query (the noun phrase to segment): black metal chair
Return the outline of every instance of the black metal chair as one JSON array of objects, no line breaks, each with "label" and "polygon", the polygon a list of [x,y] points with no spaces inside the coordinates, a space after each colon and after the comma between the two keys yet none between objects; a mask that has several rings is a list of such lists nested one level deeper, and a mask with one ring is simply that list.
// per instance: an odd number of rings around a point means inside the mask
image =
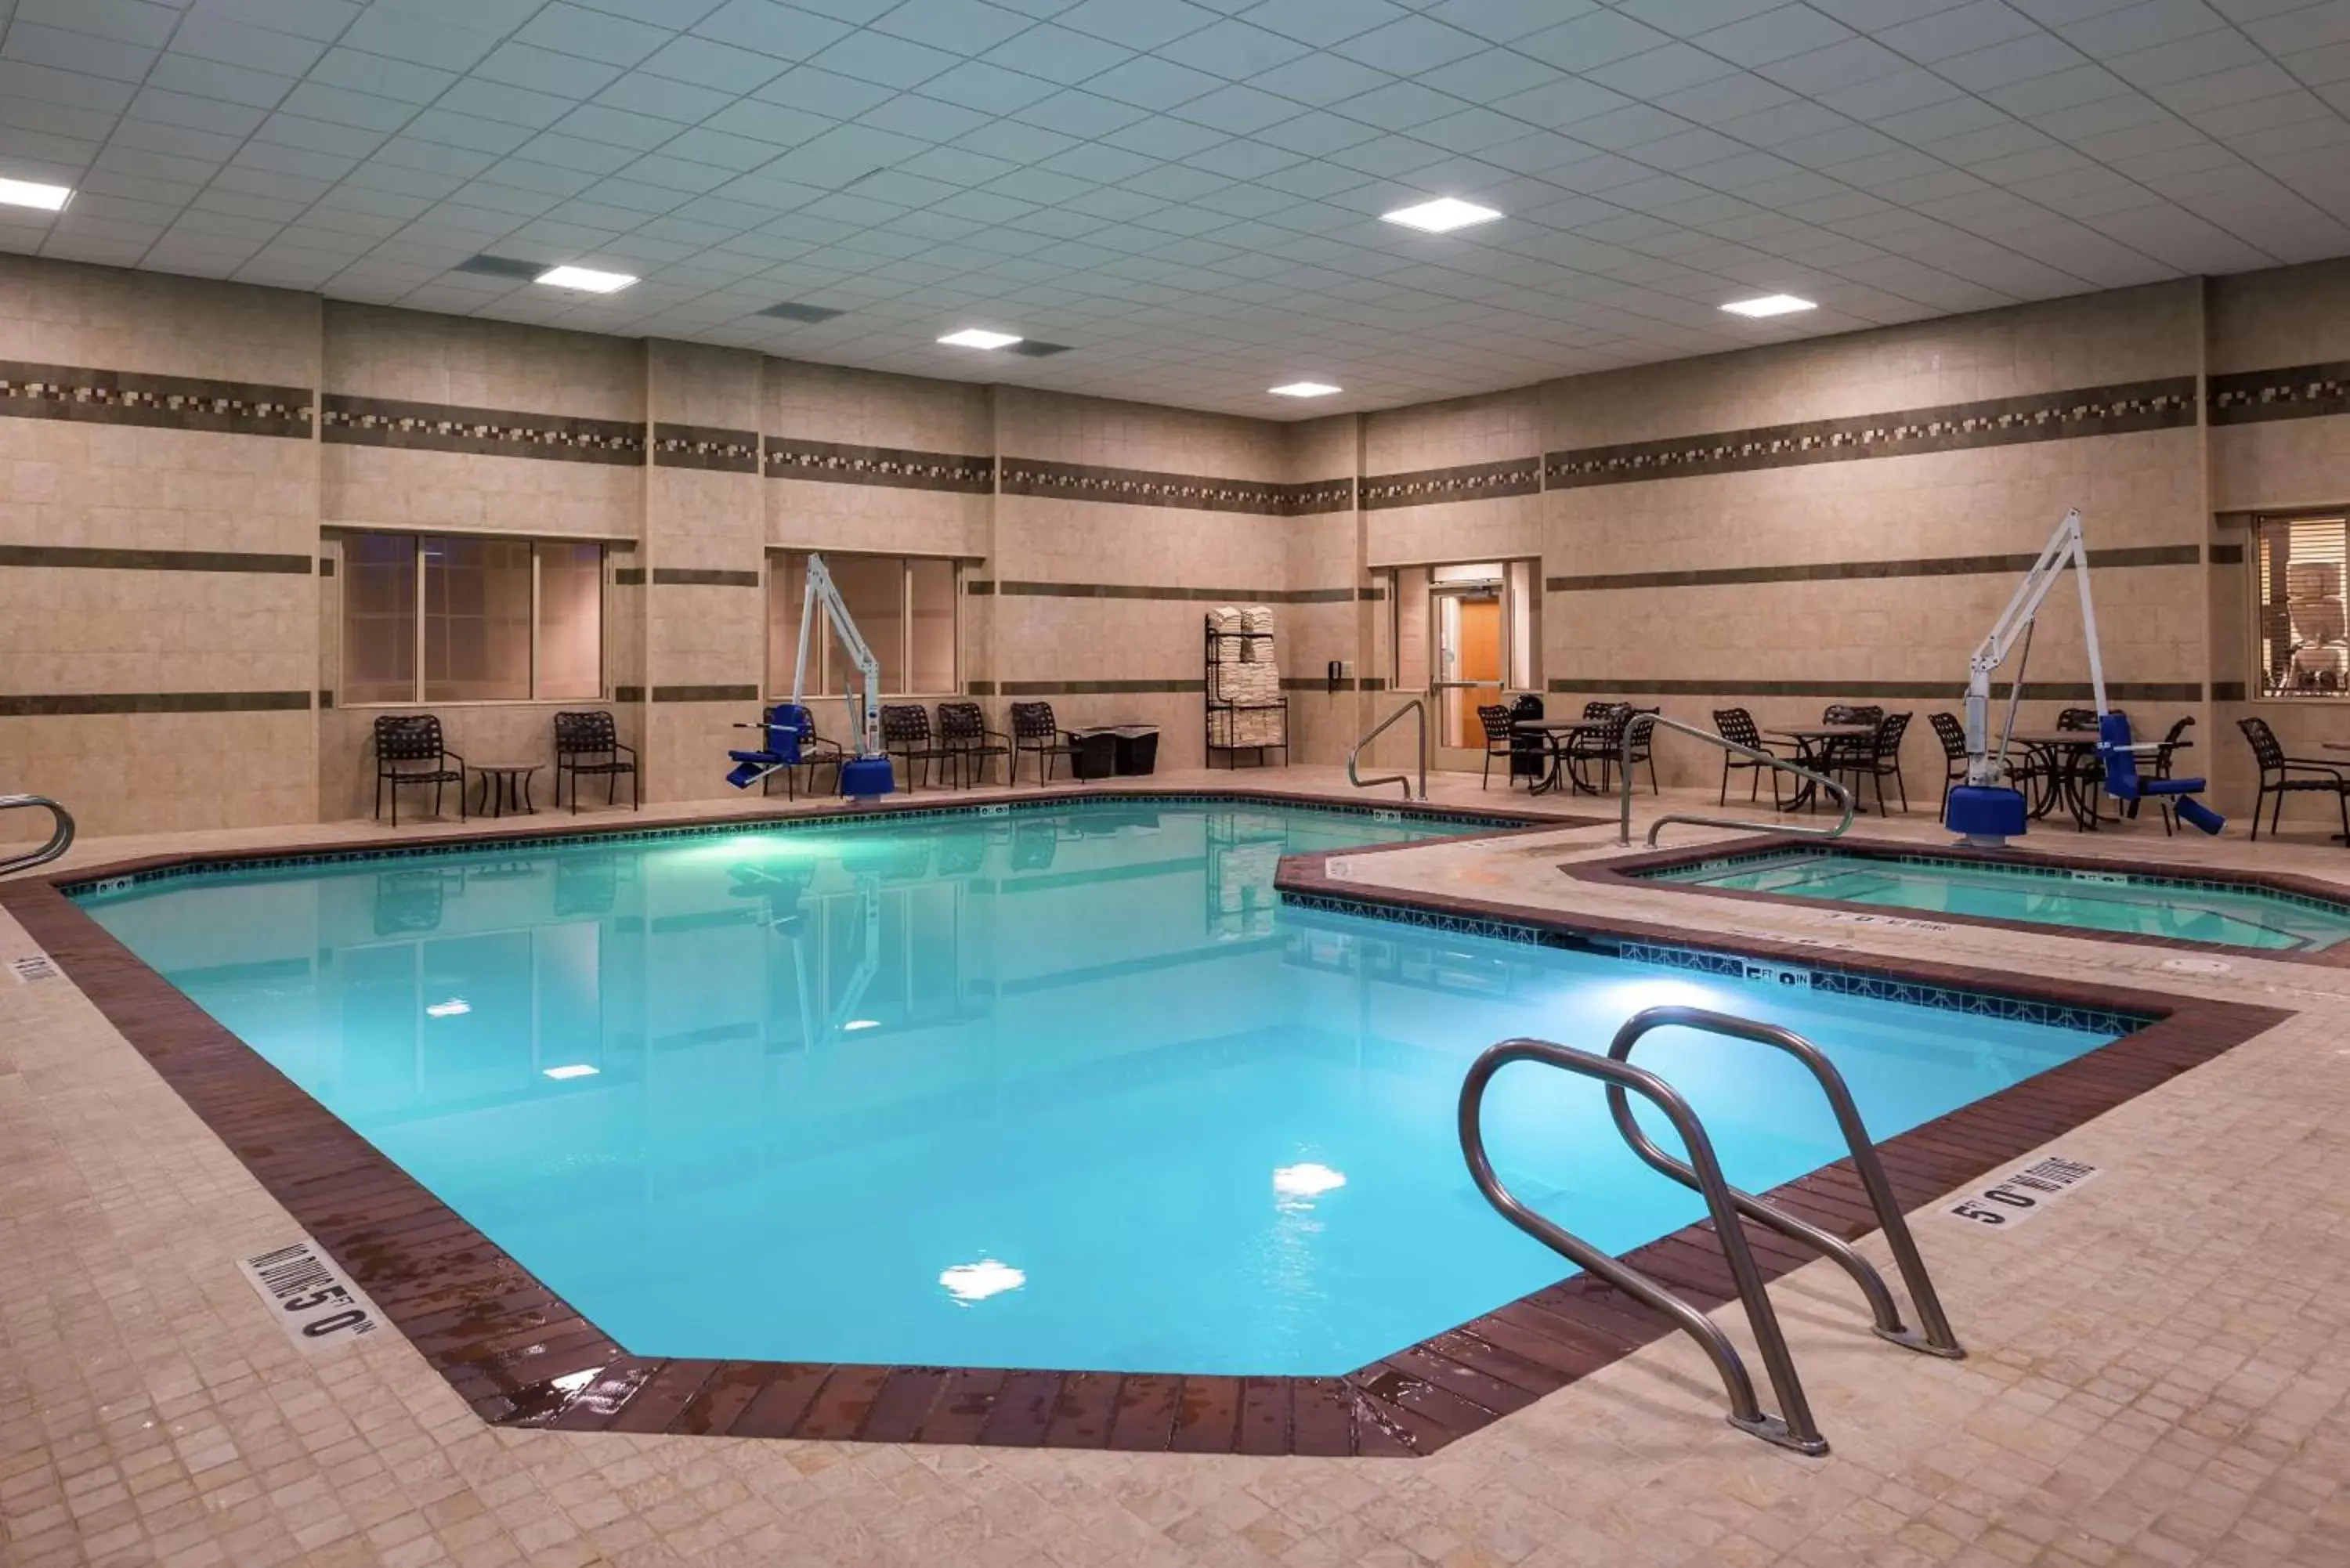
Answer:
[{"label": "black metal chair", "polygon": [[2343,835],[2350,839],[2350,776],[2345,776],[2344,764],[2288,757],[2267,722],[2255,716],[2238,719],[2238,725],[2252,749],[2259,770],[2259,784],[2252,820],[2252,839],[2259,837],[2261,808],[2272,794],[2277,797],[2269,821],[2272,836],[2278,832],[2284,796],[2293,793],[2334,794],[2341,809]]},{"label": "black metal chair", "polygon": [[[1491,762],[1498,757],[1506,761],[1513,756],[1517,737],[1513,728],[1512,708],[1497,703],[1481,705],[1476,709],[1484,743],[1481,790],[1490,787]],[[1505,774],[1505,789],[1515,774],[1513,771]]]},{"label": "black metal chair", "polygon": [[554,717],[556,806],[560,807],[564,778],[571,779],[572,814],[577,814],[579,780],[582,774],[606,776],[608,783],[608,806],[616,803],[618,778],[624,774],[631,778],[632,809],[641,810],[641,786],[635,749],[618,741],[616,722],[611,712],[600,711],[558,711]]},{"label": "black metal chair", "polygon": [[[1725,751],[1718,805],[1726,805],[1727,789],[1733,770],[1750,771],[1753,775],[1750,783],[1750,803],[1759,802],[1759,784],[1763,774],[1769,774],[1773,782],[1774,809],[1784,809],[1779,769],[1765,762],[1742,757]],[[1775,753],[1764,742],[1751,711],[1740,706],[1711,712],[1717,732],[1727,741],[1776,756]]]},{"label": "black metal chair", "polygon": [[931,763],[946,759],[948,754],[935,741],[928,710],[920,704],[885,704],[879,711],[883,748],[888,754],[903,758],[906,763],[905,781],[910,794],[919,787],[915,780],[915,764],[920,763],[921,777],[928,779]]},{"label": "black metal chair", "polygon": [[[1814,765],[1818,771],[1832,775],[1871,764],[1874,759],[1874,740],[1856,738],[1830,738],[1823,742]],[[1856,704],[1827,704],[1823,711],[1822,724],[1876,727],[1884,719],[1884,710],[1880,705]]]},{"label": "black metal chair", "polygon": [[[1622,749],[1622,724],[1630,709],[1628,703],[1595,699],[1586,702],[1582,716],[1586,722],[1600,724],[1601,728],[1571,732],[1564,754],[1575,788],[1589,793],[1607,793],[1612,774],[1612,768]],[[1594,786],[1584,774],[1582,763],[1599,763],[1599,784]]]},{"label": "black metal chair", "polygon": [[1965,784],[1969,775],[1970,758],[1963,722],[1955,713],[1938,711],[1929,715],[1929,722],[1943,750],[1945,763],[1940,806],[1937,815],[1946,815],[1949,794],[1954,785]]},{"label": "black metal chair", "polygon": [[1900,769],[1899,752],[1911,714],[1904,712],[1886,715],[1877,722],[1876,736],[1865,753],[1856,753],[1849,763],[1839,767],[1838,772],[1852,778],[1856,799],[1861,779],[1872,779],[1880,815],[1890,815],[1882,788],[1885,778],[1893,777],[1906,815],[1909,809]]},{"label": "black metal chair", "polygon": [[375,815],[381,820],[387,791],[390,794],[391,826],[397,826],[398,789],[431,784],[434,788],[433,815],[441,815],[444,787],[452,782],[458,786],[461,821],[465,820],[465,764],[462,756],[446,749],[439,719],[432,714],[385,714],[374,720],[373,743],[377,763]]},{"label": "black metal chair", "polygon": [[[981,706],[973,701],[942,701],[938,706],[939,748],[965,788],[983,778],[989,759],[1010,756],[1010,738],[987,728]],[[966,765],[971,770],[969,778],[961,777]]]},{"label": "black metal chair", "polygon": [[1074,745],[1068,734],[1059,727],[1051,703],[1043,701],[1018,701],[1009,706],[1014,752],[1011,767],[1011,782],[1015,783],[1020,758],[1030,755],[1036,758],[1039,786],[1051,781],[1055,759],[1066,756],[1074,758]]},{"label": "black metal chair", "polygon": [[816,733],[811,726],[805,731],[800,742],[800,763],[769,772],[761,781],[763,795],[771,794],[774,783],[780,777],[785,785],[787,800],[795,801],[803,786],[813,797],[819,793],[816,788],[818,768],[829,767],[834,770],[835,787],[831,793],[837,794],[838,772],[847,754],[842,744]]},{"label": "black metal chair", "polygon": [[[2194,742],[2184,739],[2185,732],[2197,722],[2191,715],[2175,721],[2152,753],[2142,759],[2139,773],[2142,780],[2150,783],[2171,778],[2176,752],[2193,748]],[[2154,798],[2163,823],[2166,837],[2175,833],[2176,818],[2171,797],[2157,794]],[[2123,814],[2132,820],[2137,818],[2144,796],[2129,799]]]}]

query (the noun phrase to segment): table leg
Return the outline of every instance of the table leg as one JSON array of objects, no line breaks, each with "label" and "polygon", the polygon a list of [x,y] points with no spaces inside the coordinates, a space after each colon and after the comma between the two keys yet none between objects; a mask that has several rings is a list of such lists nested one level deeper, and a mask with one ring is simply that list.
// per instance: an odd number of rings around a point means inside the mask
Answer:
[{"label": "table leg", "polygon": [[536,769],[524,774],[521,781],[522,799],[522,807],[525,814],[536,815],[531,794],[532,778]]},{"label": "table leg", "polygon": [[478,783],[477,799],[474,810],[476,815],[491,815],[489,810],[492,777],[486,770],[477,774]]}]

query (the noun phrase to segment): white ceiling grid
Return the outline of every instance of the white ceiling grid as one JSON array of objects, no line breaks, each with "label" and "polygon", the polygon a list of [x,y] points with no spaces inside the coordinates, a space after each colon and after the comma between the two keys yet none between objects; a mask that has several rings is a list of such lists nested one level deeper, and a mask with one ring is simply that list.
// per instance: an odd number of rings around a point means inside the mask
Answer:
[{"label": "white ceiling grid", "polygon": [[[61,215],[0,207],[0,249],[318,291],[338,298],[739,346],[826,362],[1287,417],[1477,392],[1577,372],[2099,288],[2350,254],[2350,0],[0,0],[0,176],[70,184],[79,192]],[[479,253],[640,274],[633,288],[595,298],[452,269]],[[1438,194],[1502,209],[1504,220],[1441,237],[1380,223],[1378,213]],[[977,324],[1074,348],[1036,359],[939,348],[939,334]],[[1818,300],[1819,311],[1755,323],[1721,313],[1725,300],[1778,291]],[[1346,391],[1302,407],[1264,390],[1305,376]],[[757,314],[787,300],[844,312],[812,325]]]}]

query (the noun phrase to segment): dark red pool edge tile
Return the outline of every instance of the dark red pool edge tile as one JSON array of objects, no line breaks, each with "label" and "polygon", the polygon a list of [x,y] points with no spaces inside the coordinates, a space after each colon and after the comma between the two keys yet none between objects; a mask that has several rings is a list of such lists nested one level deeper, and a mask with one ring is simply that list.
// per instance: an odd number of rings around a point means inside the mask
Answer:
[{"label": "dark red pool edge tile", "polygon": [[[2096,941],[2168,949],[2210,956],[2229,955],[2325,967],[2350,968],[2350,941],[2314,952],[2270,950],[2140,933],[2102,931],[1994,917],[1768,893],[1667,881],[1648,875],[1774,850],[1801,848],[1810,841],[1766,832],[1747,838],[1712,843],[1699,848],[1654,851],[1599,860],[1563,863],[1558,868],[1578,880],[1753,903],[1846,912],[1882,920],[1898,919],[1991,928],[2040,936],[2054,934]],[[2350,909],[2350,886],[2292,873],[2219,867],[2193,868],[2130,863],[2120,858],[2060,851],[1981,848],[1960,845],[1929,845],[1845,837],[1836,841],[1835,853],[1866,859],[1890,860],[1918,857],[2103,872],[2135,870],[2251,892],[2266,891],[2320,900]]]},{"label": "dark red pool edge tile", "polygon": [[[132,870],[123,864],[0,884],[4,906],[142,1056],[485,1422],[568,1430],[1269,1455],[1413,1456],[1430,1453],[1672,1332],[1669,1325],[1587,1274],[1567,1278],[1341,1377],[1226,1376],[990,1368],[868,1366],[639,1357],[625,1350],[116,941],[59,890]],[[1920,1205],[2256,1035],[2290,1015],[2279,1010],[1850,953],[1742,937],[1733,942],[1653,925],[1330,881],[1313,855],[1284,860],[1277,888],[1365,906],[1530,925],[1571,940],[1663,942],[2154,1018],[2133,1034],[1878,1145],[1904,1208]],[[1711,1308],[1731,1293],[1709,1224],[1698,1223],[1624,1255]],[[1875,1225],[1848,1159],[1773,1189],[1771,1199],[1846,1237]],[[1762,1272],[1775,1279],[1810,1257],[1750,1228]],[[1286,804],[1314,804],[1314,796],[1269,791],[1187,791]],[[255,859],[249,854],[151,857],[135,867]],[[1582,826],[1571,818],[1521,828],[1524,815],[1494,811],[1522,833]],[[1098,800],[1113,792],[1067,790],[1023,798]],[[279,855],[377,847],[339,842]],[[1409,846],[1341,851],[1355,858]],[[576,831],[614,834],[608,820]]]}]

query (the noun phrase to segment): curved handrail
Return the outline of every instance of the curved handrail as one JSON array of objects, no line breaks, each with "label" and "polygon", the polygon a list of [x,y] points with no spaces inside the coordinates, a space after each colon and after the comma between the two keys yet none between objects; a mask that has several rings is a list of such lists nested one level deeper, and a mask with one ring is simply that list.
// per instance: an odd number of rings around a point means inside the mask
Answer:
[{"label": "curved handrail", "polygon": [[[1629,846],[1632,801],[1631,754],[1644,726],[1651,731],[1658,724],[1794,774],[1835,794],[1843,804],[1842,818],[1835,826],[1824,828],[1809,825],[1779,825],[1773,830],[1789,836],[1835,838],[1848,830],[1856,813],[1856,794],[1831,778],[1796,765],[1765,750],[1744,745],[1712,732],[1657,713],[1634,713],[1626,722],[1621,742],[1620,772],[1622,783],[1618,846]],[[1742,828],[1755,826],[1752,819],[1738,819],[1691,814],[1669,813],[1659,817],[1650,826],[1647,842],[1653,848],[1663,826],[1669,823]]]},{"label": "curved handrail", "polygon": [[1409,779],[1403,774],[1379,775],[1367,780],[1359,776],[1357,770],[1359,754],[1376,739],[1408,712],[1418,713],[1419,799],[1427,800],[1428,717],[1425,698],[1413,697],[1385,717],[1357,742],[1347,754],[1347,772],[1349,782],[1357,788],[1370,788],[1392,782],[1402,784],[1406,800],[1414,798]]},{"label": "curved handrail", "polygon": [[[1627,1063],[1632,1045],[1655,1028],[1677,1026],[1772,1046],[1794,1057],[1819,1081],[1925,1329],[1922,1334],[1905,1326],[1891,1293],[1876,1269],[1847,1243],[1735,1187],[1725,1189],[1738,1211],[1834,1260],[1854,1279],[1869,1304],[1877,1335],[1905,1347],[1950,1359],[1963,1359],[1965,1353],[1955,1337],[1850,1092],[1837,1069],[1814,1044],[1783,1027],[1694,1007],[1669,1005],[1646,1009],[1627,1020],[1610,1043],[1609,1058]],[[1611,1117],[1634,1153],[1655,1170],[1702,1191],[1692,1167],[1659,1147],[1637,1124],[1623,1088],[1611,1083],[1607,1091]]]},{"label": "curved handrail", "polygon": [[37,850],[0,861],[0,877],[55,861],[68,852],[75,837],[76,825],[70,814],[58,803],[46,796],[28,794],[0,795],[0,810],[41,806],[49,810],[54,819],[53,832],[47,842]]},{"label": "curved handrail", "polygon": [[[1518,1038],[1494,1044],[1480,1055],[1464,1079],[1459,1104],[1459,1138],[1473,1180],[1482,1195],[1511,1222],[1579,1266],[1673,1320],[1704,1349],[1726,1386],[1732,1427],[1806,1455],[1825,1454],[1829,1447],[1816,1427],[1709,1138],[1688,1102],[1659,1077],[1630,1064],[1545,1041]],[[1535,1061],[1642,1094],[1663,1111],[1681,1137],[1784,1418],[1771,1417],[1761,1408],[1750,1374],[1726,1334],[1704,1313],[1622,1262],[1588,1244],[1527,1207],[1499,1182],[1484,1146],[1481,1122],[1482,1101],[1492,1078],[1502,1067],[1517,1061]]]}]

